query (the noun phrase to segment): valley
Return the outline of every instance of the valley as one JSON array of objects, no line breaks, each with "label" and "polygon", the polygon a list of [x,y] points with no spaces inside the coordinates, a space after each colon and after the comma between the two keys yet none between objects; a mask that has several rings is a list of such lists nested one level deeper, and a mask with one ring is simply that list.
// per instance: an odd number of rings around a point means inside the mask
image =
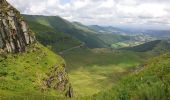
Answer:
[{"label": "valley", "polygon": [[170,100],[170,30],[134,28],[115,26],[86,25],[76,21],[69,21],[59,16],[35,15],[20,14],[19,11],[5,0],[0,0],[0,100],[76,100]]},{"label": "valley", "polygon": [[117,51],[113,51],[110,49],[104,49],[106,48],[100,49],[94,49],[82,48],[78,48],[80,49],[73,50],[69,52],[62,55],[62,57],[66,60],[67,64],[67,70],[69,74],[70,80],[74,89],[74,91],[75,97],[82,96],[86,96],[93,95],[97,93],[105,90],[110,88],[115,84],[116,84],[118,80],[119,80],[124,76],[125,76],[133,70],[142,62],[145,60],[143,56],[145,56],[138,53],[131,52],[129,51],[125,52]]},{"label": "valley", "polygon": [[[125,48],[120,50],[118,50],[103,48],[89,49],[85,47],[73,50],[62,55],[62,57],[66,60],[68,68],[67,69],[71,81],[74,88],[75,94],[75,96],[88,96],[93,94],[97,94],[99,92],[104,91],[108,89],[117,84],[122,78],[127,76],[131,73],[140,73],[140,71],[144,70],[143,66],[147,61],[153,57],[169,52],[170,48],[170,43],[168,43],[164,41],[153,41],[154,42],[149,42],[139,46],[129,48],[129,49]],[[147,48],[145,49],[140,49],[142,48]],[[157,42],[157,44],[153,44],[156,43]]]},{"label": "valley", "polygon": [[[139,69],[143,69],[142,64],[153,57],[154,57],[169,51],[170,49],[170,45],[167,40],[157,40],[157,37],[151,35],[138,33],[135,34],[124,31],[123,30],[111,27],[105,27],[103,28],[99,26],[97,28],[93,26],[86,26],[80,23],[76,22],[72,23],[58,17],[51,16],[47,17],[43,16],[30,16],[24,15],[27,20],[30,24],[33,30],[38,33],[37,36],[41,43],[48,47],[56,53],[58,53],[65,59],[67,66],[67,71],[69,75],[70,81],[74,89],[74,94],[75,98],[83,97],[87,97],[95,95],[103,91],[106,91],[116,85],[120,82],[120,80]],[[63,27],[50,22],[53,18],[53,22],[57,22],[64,23]],[[41,24],[37,27],[32,27],[37,24]],[[45,42],[45,37],[50,37]],[[83,37],[79,38],[78,34],[79,35],[83,35]],[[69,30],[67,34],[65,30]],[[50,35],[48,31],[52,31]],[[101,42],[93,42],[97,40]],[[79,33],[76,31],[82,31]],[[65,38],[62,40],[59,38]],[[59,37],[54,37],[57,35]],[[66,46],[63,48],[64,44]],[[49,28],[51,30],[47,30]],[[45,31],[41,29],[45,29]],[[89,38],[90,40],[86,39]],[[74,30],[75,31],[69,31]]]},{"label": "valley", "polygon": [[[63,50],[66,49],[76,46],[82,42],[85,43],[86,46],[90,48],[110,48],[117,49],[125,47],[130,47],[145,43],[151,41],[156,40],[158,36],[148,35],[150,32],[146,34],[142,33],[141,31],[133,33],[125,31],[121,29],[113,27],[92,26],[87,26],[82,24],[78,22],[70,22],[58,16],[52,16],[32,15],[23,15],[26,20],[30,25],[32,30],[36,32],[37,39],[43,44],[46,45],[52,45],[53,43],[53,50],[58,52]],[[49,37],[47,38],[42,38],[44,37]],[[56,48],[58,47],[59,49]]]}]

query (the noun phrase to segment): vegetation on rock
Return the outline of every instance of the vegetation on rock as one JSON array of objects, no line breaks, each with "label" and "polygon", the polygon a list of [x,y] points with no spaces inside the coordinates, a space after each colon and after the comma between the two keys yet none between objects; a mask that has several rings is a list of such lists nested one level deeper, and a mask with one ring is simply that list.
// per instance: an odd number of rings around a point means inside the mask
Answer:
[{"label": "vegetation on rock", "polygon": [[59,56],[55,54],[54,53],[37,42],[36,44],[35,41],[35,37],[33,31],[30,30],[27,24],[24,20],[19,11],[18,11],[9,4],[4,0],[1,0],[0,8],[0,46],[1,50],[0,55],[0,99],[34,99],[36,100],[37,98],[41,99],[48,98],[59,98],[67,96],[72,97],[72,95],[68,95],[68,93],[72,94],[73,90],[70,90],[71,84],[69,84],[69,81],[68,76],[65,69],[66,65],[64,60]]}]

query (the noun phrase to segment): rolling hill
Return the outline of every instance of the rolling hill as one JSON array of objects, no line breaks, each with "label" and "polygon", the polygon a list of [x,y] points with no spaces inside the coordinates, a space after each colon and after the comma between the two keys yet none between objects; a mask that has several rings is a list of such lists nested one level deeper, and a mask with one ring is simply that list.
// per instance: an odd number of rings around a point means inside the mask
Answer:
[{"label": "rolling hill", "polygon": [[[97,37],[96,36],[96,32],[89,30],[85,28],[84,29],[77,26],[76,25],[78,24],[72,23],[57,16],[47,16],[31,15],[24,15],[24,18],[28,21],[26,22],[31,23],[33,22],[37,24],[37,23],[51,28],[55,30],[57,32],[61,33],[65,35],[68,35],[79,40],[79,41],[84,42],[87,46],[91,48],[102,47],[108,47],[106,46],[108,45],[103,42]],[[39,38],[38,35],[37,38]],[[32,29],[35,30],[37,29]]]},{"label": "rolling hill", "polygon": [[[123,89],[122,87],[122,91],[118,91],[114,91],[114,88],[119,89],[122,85],[118,88],[119,84],[123,84],[128,86],[134,84],[128,83],[130,84],[124,82],[131,79],[130,75],[128,74],[136,73],[140,73],[144,68],[147,64],[149,66],[152,62],[152,58],[158,55],[157,59],[163,60],[161,55],[159,59],[159,54],[164,54],[170,51],[170,45],[168,40],[156,40],[154,41],[149,42],[136,46],[127,48],[123,48],[119,50],[107,49],[108,48],[89,49],[84,47],[79,49],[73,50],[62,55],[67,62],[67,65],[73,67],[68,67],[68,70],[71,81],[75,91],[75,98],[73,99],[84,100],[95,100],[97,99],[102,100],[106,97],[106,100],[110,100],[112,99],[119,100],[119,97],[120,97],[120,100],[122,100],[121,98],[127,98],[125,97],[124,97],[117,96],[117,92],[119,92],[120,95],[124,95]],[[145,91],[143,91],[146,96],[149,100],[153,98],[156,99],[153,97],[149,97],[149,94],[145,93]],[[158,95],[162,95],[163,96],[157,98],[165,97],[163,100],[166,100],[166,95],[158,93]],[[165,58],[166,62],[168,62],[169,58]],[[147,90],[152,93],[152,89]],[[113,86],[112,90],[106,90],[111,88]],[[156,68],[154,65],[153,67],[149,69]],[[162,65],[164,64],[160,64],[159,69]],[[128,80],[123,81],[121,81],[125,79],[124,78]],[[137,99],[138,100],[140,97],[136,97]],[[127,94],[131,96],[131,93]],[[130,90],[130,93],[132,91],[134,90]],[[141,95],[142,100],[144,100]],[[154,97],[157,94],[155,93]],[[155,75],[158,73],[154,73]],[[166,57],[169,57],[169,53],[168,56]],[[145,76],[148,77],[150,76]],[[136,91],[139,92],[141,91]],[[162,99],[157,99],[160,100]]]},{"label": "rolling hill", "polygon": [[77,39],[67,34],[60,32],[59,32],[52,28],[41,24],[33,21],[31,23],[31,21],[29,22],[30,28],[37,34],[35,34],[37,38],[37,40],[43,44],[44,45],[48,47],[48,48],[53,50],[54,51],[58,52],[71,48],[75,46],[77,46],[81,44],[81,43],[82,42]]},{"label": "rolling hill", "polygon": [[147,30],[143,33],[149,35],[157,39],[170,39],[170,30]]},{"label": "rolling hill", "polygon": [[[78,22],[74,22],[72,23],[65,20],[59,17],[53,16],[44,16],[24,15],[27,20],[30,24],[32,29],[36,31],[37,29],[37,36],[41,42],[47,46],[51,46],[54,51],[65,50],[60,48],[62,47],[62,44],[57,46],[58,42],[59,36],[67,37],[68,35],[68,40],[64,40],[62,41],[63,45],[65,45],[66,41],[70,40],[75,41],[73,45],[69,43],[65,49],[82,43],[84,43],[90,48],[84,48],[86,47],[76,49],[62,54],[67,63],[70,80],[71,81],[75,91],[75,97],[80,96],[89,96],[95,94],[97,96],[87,97],[88,98],[105,98],[101,96],[98,96],[103,89],[110,89],[113,85],[117,85],[120,79],[124,77],[136,68],[140,63],[149,58],[155,56],[155,52],[156,53],[160,54],[159,50],[164,51],[160,49],[166,47],[168,42],[162,41],[161,40],[151,41],[153,38],[151,37],[140,34],[141,35],[134,35],[120,34],[114,33],[114,34],[106,32],[102,32],[97,29],[93,29],[88,26],[82,24]],[[107,48],[112,46],[114,48],[128,47],[129,48],[124,48],[120,50],[98,49],[94,48],[103,48],[103,47]],[[49,37],[49,39],[45,41],[45,37]],[[108,84],[107,87],[103,87],[104,84]],[[167,45],[166,51],[169,50]],[[40,28],[36,28],[37,25]],[[133,46],[137,44],[139,46]],[[58,47],[58,50],[54,49]]]},{"label": "rolling hill", "polygon": [[136,71],[136,72],[124,78],[116,85],[112,87],[113,88],[103,92],[102,92],[91,97],[77,98],[79,100],[102,100],[104,99],[109,100],[169,100],[170,96],[170,81],[169,83],[170,77],[170,72],[169,74],[170,68],[170,53],[167,53],[162,55],[151,59],[142,65],[143,67],[137,70]]},{"label": "rolling hill", "polygon": [[98,31],[102,33],[106,33],[104,34],[108,33],[111,34],[115,34],[124,35],[128,33],[118,28],[110,26],[104,26],[94,25],[90,25],[89,28],[93,30]]},{"label": "rolling hill", "polygon": [[[72,100],[152,100],[170,100],[170,52],[170,40],[160,40],[150,41],[154,38],[144,34],[128,34],[120,29],[112,27],[92,26],[87,26],[77,22],[70,22],[57,16],[26,15],[21,16],[19,11],[18,11],[10,5],[4,0],[0,0],[0,12],[0,23],[0,99],[5,100],[60,100],[71,99],[65,97],[73,97]],[[61,52],[61,57],[56,53]],[[73,88],[74,90],[74,98],[73,95]],[[63,52],[61,51],[69,51],[67,52]]]},{"label": "rolling hill", "polygon": [[122,50],[128,50],[138,52],[156,52],[154,53],[158,52],[156,53],[166,52],[170,50],[170,44],[169,40],[157,40],[149,42],[136,46],[132,47],[122,48]]},{"label": "rolling hill", "polygon": [[[152,40],[152,38],[146,35],[137,34],[137,35],[130,35],[120,29],[115,28],[111,27],[93,26],[87,26],[82,24],[78,22],[70,22],[57,16],[51,16],[31,15],[24,15],[25,18],[30,25],[33,30],[38,33],[37,36],[38,39],[42,44],[49,45],[53,44],[52,45],[53,50],[58,51],[56,52],[61,51],[68,48],[73,47],[79,44],[84,43],[85,43],[86,46],[90,48],[110,48],[110,47],[118,49],[116,48],[118,48],[130,46],[134,46],[139,44],[147,42]],[[55,40],[54,38],[50,38],[49,40],[44,40],[42,39],[46,37],[55,37]],[[59,40],[63,40],[60,38],[68,38],[62,41],[57,41]],[[50,40],[53,40],[53,42],[52,44]],[[43,42],[46,41],[46,43]],[[57,35],[58,37],[55,36]],[[57,44],[57,48],[56,46]]]}]

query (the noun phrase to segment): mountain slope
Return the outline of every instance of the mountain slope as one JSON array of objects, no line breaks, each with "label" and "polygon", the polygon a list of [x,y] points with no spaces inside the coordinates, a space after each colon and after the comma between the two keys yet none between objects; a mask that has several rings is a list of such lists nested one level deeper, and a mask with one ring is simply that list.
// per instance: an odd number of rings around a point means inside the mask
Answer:
[{"label": "mountain slope", "polygon": [[38,23],[36,22],[30,22],[32,21],[29,22],[30,28],[37,34],[35,34],[37,38],[37,40],[43,44],[44,45],[48,47],[54,51],[59,52],[73,47],[76,46],[80,45],[82,43],[79,40],[67,34],[60,32],[59,32],[52,28]]},{"label": "mountain slope", "polygon": [[[64,85],[68,84],[68,77],[66,73],[64,68],[65,66],[65,61],[59,56],[55,54],[39,44],[35,44],[27,48],[27,52],[19,54],[9,54],[7,55],[1,54],[0,61],[0,82],[0,97],[2,97],[5,99],[16,98],[16,100],[21,99],[27,99],[44,98],[41,96],[48,97],[54,97],[54,98],[62,96],[62,93],[58,92],[65,90],[66,87]],[[63,83],[60,83],[60,82],[57,77],[54,76],[61,72],[62,74],[61,78]],[[52,84],[48,86],[47,84],[50,77],[54,77],[54,81],[51,81]],[[56,71],[54,70],[57,69]]]},{"label": "mountain slope", "polygon": [[67,95],[73,92],[70,84],[68,78],[67,74],[65,70],[66,65],[64,60],[59,56],[55,54],[48,49],[44,47],[36,41],[35,37],[33,33],[29,28],[27,24],[24,20],[19,11],[18,11],[8,3],[4,0],[1,0],[0,3],[0,41],[1,45],[0,54],[0,99],[8,99],[6,100],[12,99],[16,100],[21,99],[29,99],[34,100],[46,98],[52,98],[63,97],[66,95],[70,97],[71,96],[73,95]]},{"label": "mountain slope", "polygon": [[87,46],[92,48],[101,47],[107,47],[108,45],[103,42],[97,37],[96,36],[96,32],[89,30],[86,29],[88,28],[83,29],[79,27],[76,26],[75,23],[72,23],[61,18],[57,16],[46,16],[30,15],[24,15],[25,19],[29,22],[27,23],[34,22],[39,23],[39,24],[47,26],[54,29],[58,32],[59,32],[63,33],[68,34],[73,37],[76,38],[82,42],[84,42]]},{"label": "mountain slope", "polygon": [[97,94],[92,97],[90,97],[78,98],[81,100],[103,100],[103,99],[108,100],[169,100],[170,96],[170,81],[169,83],[170,77],[170,72],[169,74],[170,68],[170,53],[169,53],[159,56],[147,61],[145,64],[141,65],[141,67],[140,68],[130,75],[121,80],[117,85],[113,86],[113,88],[107,91]]},{"label": "mountain slope", "polygon": [[170,44],[169,40],[157,40],[149,42],[136,46],[132,47],[122,48],[122,50],[127,50],[139,52],[146,52],[151,51],[152,52],[156,52],[160,53],[161,52],[165,52],[170,50]]},{"label": "mountain slope", "polygon": [[[37,35],[37,37],[41,42],[42,43],[46,45],[43,40],[43,39],[46,36],[55,36],[58,32],[59,34],[57,35],[65,36],[68,38],[65,43],[62,44],[63,45],[68,43],[67,40],[70,41],[74,41],[70,43],[72,44],[68,44],[65,48],[77,45],[75,41],[79,40],[80,41],[90,48],[103,48],[107,47],[118,48],[132,46],[138,45],[138,44],[147,42],[153,40],[153,38],[147,35],[141,34],[131,34],[127,33],[120,29],[112,27],[105,27],[94,25],[96,26],[87,26],[82,24],[78,22],[74,22],[72,23],[68,21],[57,16],[51,16],[33,15],[24,15],[24,16],[29,24],[30,24],[32,29],[35,31],[38,29],[43,26],[43,29],[47,28],[48,31],[50,27],[53,31],[56,31],[52,33],[47,31],[43,32],[40,30],[38,31],[46,35],[40,35],[42,34]],[[48,43],[49,45],[53,44],[57,45],[58,44],[60,44],[60,42],[55,42],[57,43]],[[55,49],[54,45],[51,47],[54,49]],[[39,27],[39,28],[35,28],[34,26]],[[60,51],[63,50],[62,46]],[[60,49],[60,45],[58,47],[58,49]],[[54,51],[58,51],[60,50],[56,50]],[[61,38],[57,39],[58,40]]]},{"label": "mountain slope", "polygon": [[89,26],[90,29],[101,32],[102,33],[116,34],[122,35],[127,34],[127,33],[122,30],[121,29],[110,26],[102,26],[96,25],[93,25]]}]

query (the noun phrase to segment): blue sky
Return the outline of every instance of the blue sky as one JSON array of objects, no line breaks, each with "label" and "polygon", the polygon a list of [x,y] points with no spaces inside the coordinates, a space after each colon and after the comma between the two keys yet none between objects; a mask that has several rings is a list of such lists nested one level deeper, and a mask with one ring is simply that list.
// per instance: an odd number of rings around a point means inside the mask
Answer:
[{"label": "blue sky", "polygon": [[163,28],[161,27],[169,28],[170,26],[170,0],[24,0],[24,3],[23,0],[6,0],[9,1],[9,2],[23,13],[25,14],[40,15],[53,15],[60,16],[70,21],[76,21],[80,22],[84,24],[88,24],[108,25],[122,25],[143,26],[147,27],[151,26],[158,27]]}]

